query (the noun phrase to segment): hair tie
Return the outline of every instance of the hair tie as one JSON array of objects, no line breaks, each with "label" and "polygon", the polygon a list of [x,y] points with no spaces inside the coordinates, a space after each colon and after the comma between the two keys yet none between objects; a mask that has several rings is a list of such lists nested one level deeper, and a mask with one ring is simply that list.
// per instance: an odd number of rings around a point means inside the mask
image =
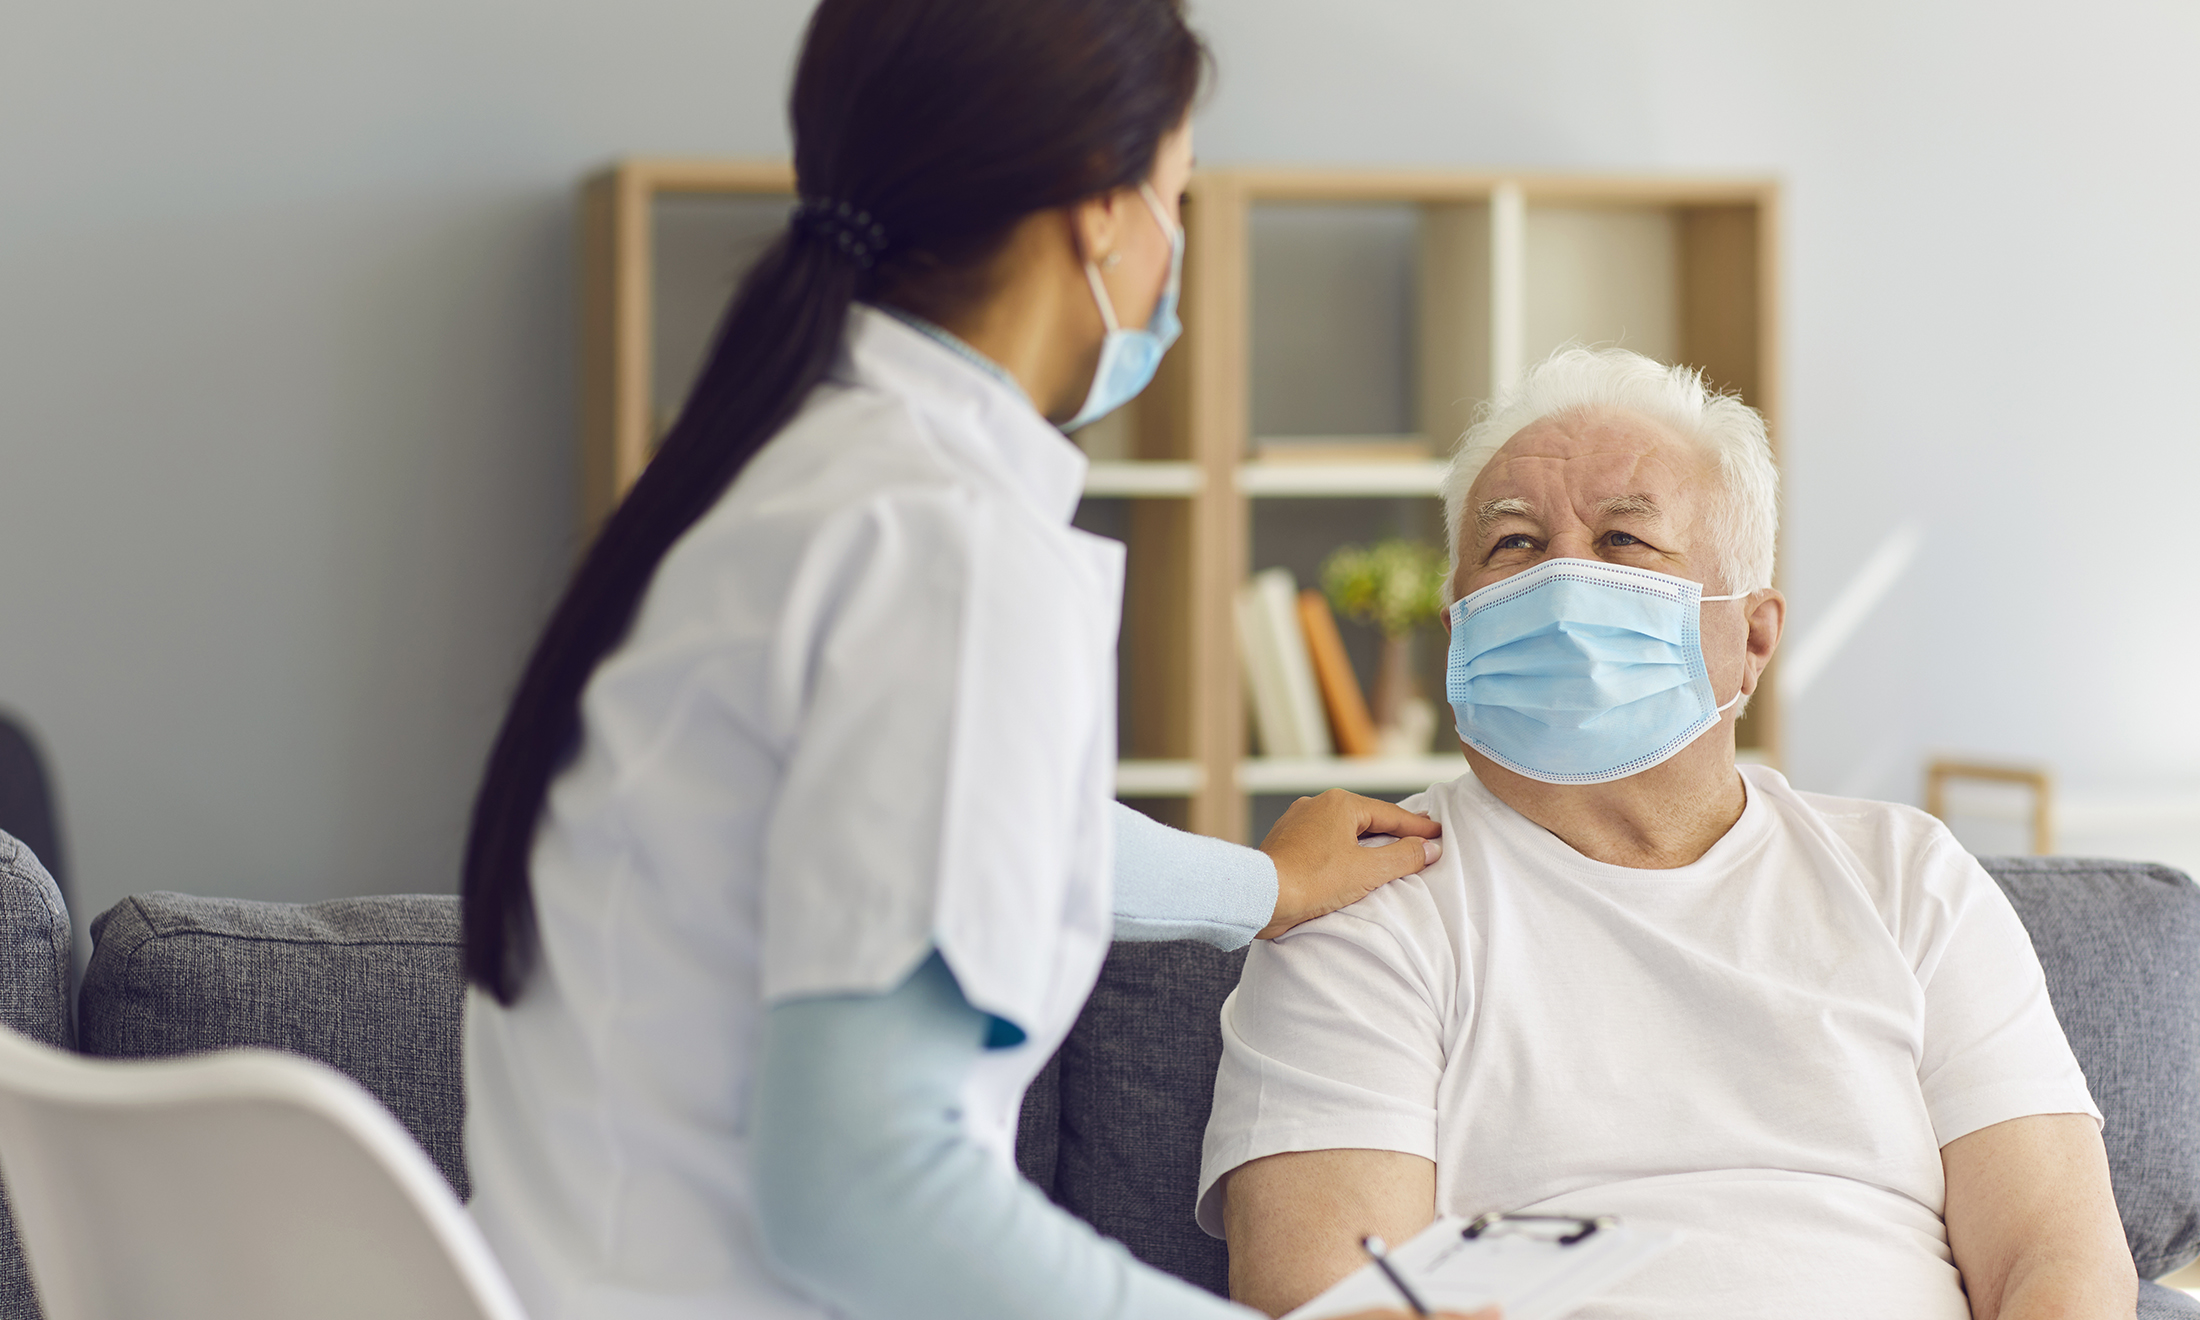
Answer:
[{"label": "hair tie", "polygon": [[794,227],[824,240],[860,270],[869,271],[888,247],[889,236],[885,228],[866,211],[847,202],[823,198],[805,198],[797,205],[790,220]]}]

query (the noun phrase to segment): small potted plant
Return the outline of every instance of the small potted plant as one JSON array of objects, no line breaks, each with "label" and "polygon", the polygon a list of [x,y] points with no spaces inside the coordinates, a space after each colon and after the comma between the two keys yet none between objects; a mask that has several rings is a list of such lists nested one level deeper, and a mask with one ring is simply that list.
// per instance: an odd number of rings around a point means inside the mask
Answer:
[{"label": "small potted plant", "polygon": [[1443,552],[1427,543],[1391,538],[1369,546],[1345,546],[1332,553],[1322,565],[1322,584],[1334,610],[1347,617],[1377,627],[1383,640],[1371,707],[1381,754],[1391,757],[1427,754],[1436,723],[1435,707],[1419,690],[1413,672],[1411,638],[1417,629],[1440,614],[1447,563]]}]

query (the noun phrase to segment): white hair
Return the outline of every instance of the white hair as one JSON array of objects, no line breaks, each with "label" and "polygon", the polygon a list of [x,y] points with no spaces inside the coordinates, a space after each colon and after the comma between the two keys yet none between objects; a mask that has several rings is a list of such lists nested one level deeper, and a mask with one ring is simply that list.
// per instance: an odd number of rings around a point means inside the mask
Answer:
[{"label": "white hair", "polygon": [[1708,390],[1698,369],[1666,366],[1629,350],[1568,345],[1528,371],[1518,385],[1488,406],[1460,439],[1441,487],[1452,572],[1447,584],[1457,582],[1462,530],[1473,514],[1465,508],[1468,492],[1482,469],[1507,441],[1542,418],[1607,408],[1627,411],[1670,427],[1708,453],[1714,459],[1722,490],[1707,519],[1724,592],[1744,593],[1772,585],[1777,533],[1777,475],[1762,415],[1735,396]]}]

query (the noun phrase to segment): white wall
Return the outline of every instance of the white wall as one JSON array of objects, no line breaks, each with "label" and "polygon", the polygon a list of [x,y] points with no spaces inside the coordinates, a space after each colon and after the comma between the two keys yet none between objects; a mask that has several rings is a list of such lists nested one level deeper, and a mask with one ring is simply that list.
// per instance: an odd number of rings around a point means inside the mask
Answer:
[{"label": "white wall", "polygon": [[[619,152],[783,153],[782,92],[807,0],[291,3],[17,0],[0,57],[0,698],[41,727],[59,769],[84,910],[146,888],[295,898],[451,887],[468,793],[508,684],[573,550],[571,183]],[[1223,67],[1198,146],[1205,161],[1774,172],[1788,181],[1786,578],[1803,634],[1877,545],[1913,519],[1925,535],[1913,567],[1791,714],[1791,771],[1803,786],[1910,798],[1928,749],[2050,761],[2077,802],[2070,844],[2200,861],[2200,598],[2184,569],[2200,436],[2190,399],[2200,348],[2200,161],[2189,145],[2200,116],[2200,12],[2182,0],[2045,3],[1496,3],[1484,0],[1204,0],[1195,9]]]},{"label": "white wall", "polygon": [[470,789],[517,665],[572,556],[574,523],[572,183],[624,151],[781,153],[782,88],[802,15],[796,6],[641,0],[607,4],[434,0],[212,0],[192,5],[15,0],[0,40],[0,702],[33,720],[57,765],[83,915],[143,889],[304,898],[374,891],[451,890]]}]

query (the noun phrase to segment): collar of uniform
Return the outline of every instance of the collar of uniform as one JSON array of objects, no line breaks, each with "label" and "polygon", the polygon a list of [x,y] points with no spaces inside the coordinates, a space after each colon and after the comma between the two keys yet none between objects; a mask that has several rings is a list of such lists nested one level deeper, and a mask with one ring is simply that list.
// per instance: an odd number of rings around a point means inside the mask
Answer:
[{"label": "collar of uniform", "polygon": [[983,354],[945,328],[906,311],[889,305],[872,305],[879,311],[935,341],[997,380],[1014,388],[1019,395],[1028,401],[1029,397],[1006,368]]},{"label": "collar of uniform", "polygon": [[851,375],[860,382],[882,387],[946,422],[943,433],[981,452],[988,463],[1051,515],[1067,522],[1081,497],[1088,463],[1082,452],[1062,432],[1039,414],[1011,378],[998,377],[938,340],[879,309],[859,303],[851,309],[846,343]]}]

